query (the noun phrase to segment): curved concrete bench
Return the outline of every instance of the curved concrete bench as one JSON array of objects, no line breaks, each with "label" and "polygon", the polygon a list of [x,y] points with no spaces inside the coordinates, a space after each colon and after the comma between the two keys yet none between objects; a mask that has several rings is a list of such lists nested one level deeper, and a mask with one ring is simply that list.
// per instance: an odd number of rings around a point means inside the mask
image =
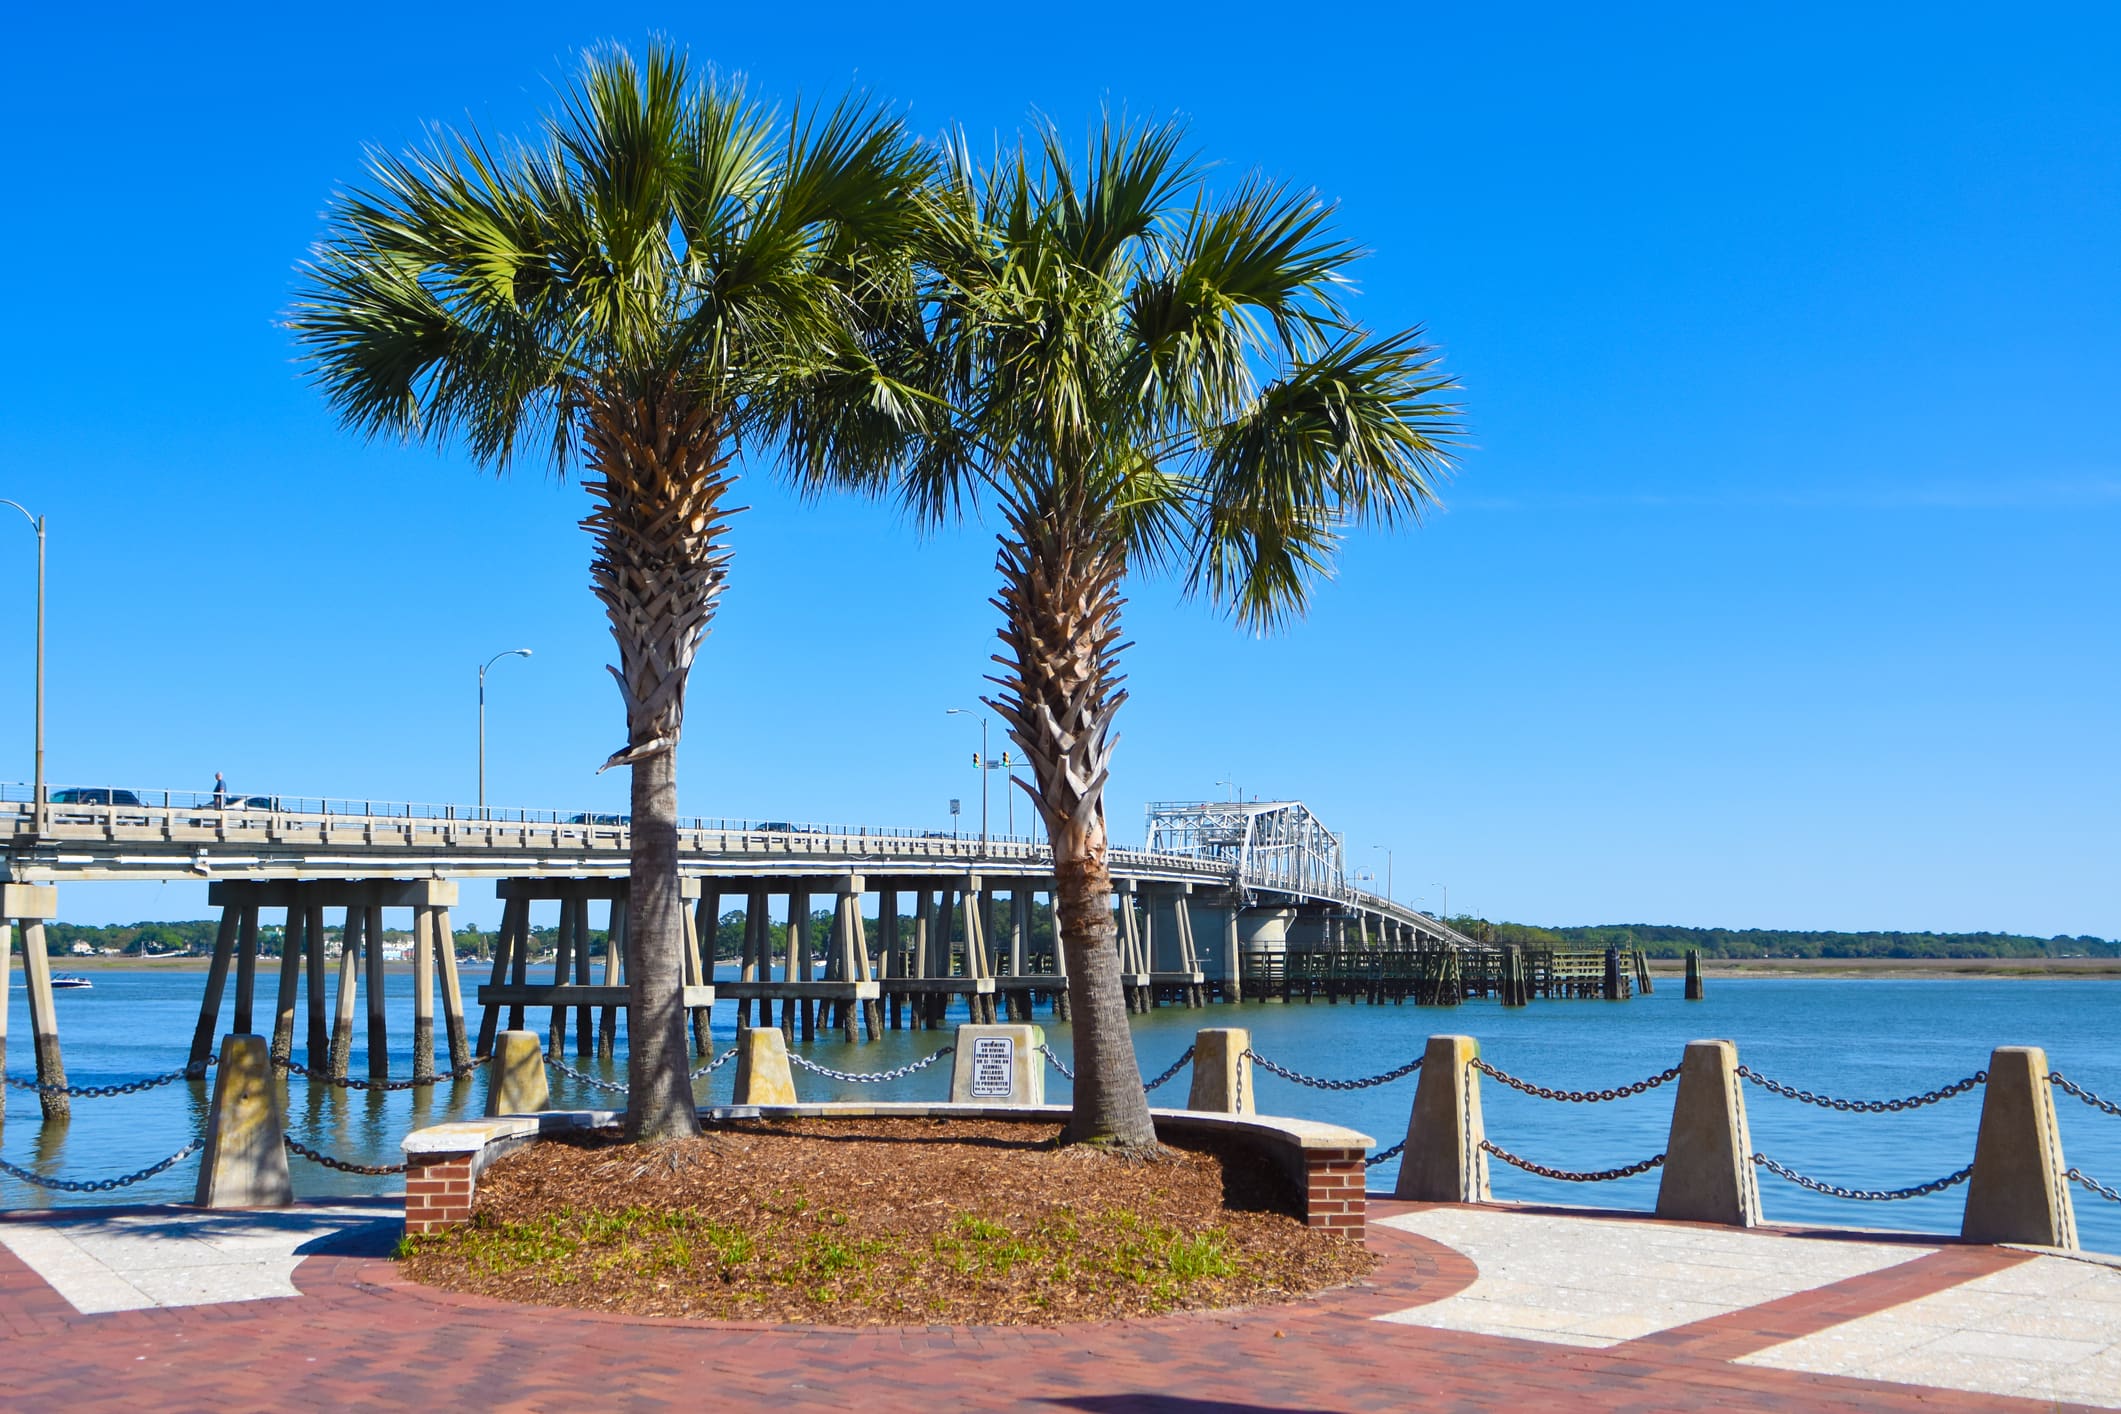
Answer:
[{"label": "curved concrete bench", "polygon": [[[1225,1135],[1249,1142],[1288,1176],[1302,1196],[1306,1225],[1361,1241],[1365,1225],[1365,1155],[1375,1145],[1370,1136],[1341,1127],[1293,1118],[1160,1109],[1151,1112],[1160,1137]],[[542,1112],[454,1122],[414,1131],[401,1142],[407,1158],[406,1229],[409,1234],[432,1233],[469,1220],[478,1175],[494,1160],[527,1144],[562,1133],[618,1127],[623,1117],[619,1111],[587,1110]],[[777,1106],[727,1106],[701,1110],[702,1122],[752,1118],[950,1118],[1063,1124],[1071,1113],[1067,1106],[1003,1106],[918,1102],[831,1102]]]}]

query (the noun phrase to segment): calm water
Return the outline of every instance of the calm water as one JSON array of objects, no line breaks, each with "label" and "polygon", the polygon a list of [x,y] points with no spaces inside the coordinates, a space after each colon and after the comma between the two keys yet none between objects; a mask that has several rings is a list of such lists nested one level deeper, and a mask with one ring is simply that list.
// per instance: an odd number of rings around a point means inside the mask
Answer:
[{"label": "calm water", "polygon": [[[1260,1053],[1296,1070],[1337,1078],[1374,1075],[1418,1054],[1426,1034],[1449,1030],[1477,1035],[1491,1064],[1554,1088],[1593,1089],[1626,1083],[1676,1063],[1685,1040],[1713,1036],[1734,1039],[1752,1068],[1804,1088],[1851,1098],[1893,1098],[1932,1088],[1983,1067],[1992,1044],[2044,1044],[2053,1067],[2107,1097],[2121,1096],[2121,981],[1717,980],[1704,1003],[1683,1002],[1676,980],[1629,1003],[1553,1002],[1507,1011],[1489,1002],[1455,1008],[1251,1004],[1194,1011],[1166,1008],[1134,1022],[1144,1074],[1154,1076],[1179,1055],[1198,1025],[1247,1025]],[[1894,1189],[1944,1175],[1969,1161],[1981,1102],[1978,1090],[1917,1112],[1853,1116],[1802,1106],[1748,1086],[1747,1109],[1756,1148],[1803,1173],[1854,1186]],[[208,1091],[182,1082],[138,1095],[77,1101],[70,1125],[43,1127],[33,1093],[8,1088],[0,1158],[77,1180],[127,1172],[163,1158],[200,1132]],[[204,974],[97,972],[93,991],[57,994],[70,1080],[107,1084],[181,1066]],[[1600,1106],[1542,1102],[1487,1081],[1482,1094],[1490,1139],[1528,1158],[1577,1170],[1620,1166],[1663,1149],[1672,1089]],[[408,1128],[479,1112],[483,1078],[427,1091],[369,1095],[294,1083],[288,1122],[295,1137],[335,1155],[391,1163]],[[1965,1189],[1897,1204],[1857,1203],[1820,1197],[1763,1173],[1763,1205],[1771,1219],[1956,1232]],[[1259,1109],[1356,1126],[1388,1146],[1403,1137],[1415,1079],[1359,1092],[1318,1092],[1257,1072]],[[1588,1187],[1540,1180],[1495,1161],[1492,1186],[1499,1197],[1647,1209],[1655,1200],[1656,1174]],[[2057,1104],[2068,1161],[2111,1185],[2121,1186],[2121,1122],[2058,1093]],[[189,1200],[198,1168],[196,1159],[114,1195],[52,1196],[0,1174],[0,1205]],[[881,1071],[947,1044],[948,1032],[896,1032],[862,1047],[822,1041],[803,1052],[824,1065]],[[936,1098],[948,1090],[941,1065],[889,1085],[857,1087],[798,1072],[805,1097]],[[2121,1252],[2121,1208],[2079,1188],[2074,1195],[2084,1245]],[[344,1176],[293,1160],[297,1193],[310,1196],[383,1191],[394,1181]],[[393,1074],[409,1075],[411,976],[392,974]],[[11,997],[9,1072],[22,1076],[34,1065],[19,982]],[[608,1107],[611,1099],[556,1075],[556,1104]],[[715,1008],[716,1048],[727,1048],[734,1023],[733,1003]],[[702,1099],[727,1098],[731,1066],[700,1085]],[[1183,1073],[1156,1096],[1183,1104]],[[1055,1050],[1069,1053],[1068,1028],[1047,1026]],[[1049,1098],[1066,1101],[1068,1084],[1049,1072]],[[1377,1169],[1372,1185],[1390,1188],[1395,1164]],[[365,1051],[356,1043],[352,1073],[365,1075]],[[261,974],[261,1003],[271,996],[271,977]]]}]

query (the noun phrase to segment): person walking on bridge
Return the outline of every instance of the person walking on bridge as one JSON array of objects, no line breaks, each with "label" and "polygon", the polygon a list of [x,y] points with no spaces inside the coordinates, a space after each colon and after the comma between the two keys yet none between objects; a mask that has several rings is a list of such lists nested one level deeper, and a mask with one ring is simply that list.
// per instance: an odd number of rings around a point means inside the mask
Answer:
[{"label": "person walking on bridge", "polygon": [[216,771],[214,779],[214,785],[212,795],[212,804],[215,809],[225,809],[228,801],[228,794],[223,774]]}]

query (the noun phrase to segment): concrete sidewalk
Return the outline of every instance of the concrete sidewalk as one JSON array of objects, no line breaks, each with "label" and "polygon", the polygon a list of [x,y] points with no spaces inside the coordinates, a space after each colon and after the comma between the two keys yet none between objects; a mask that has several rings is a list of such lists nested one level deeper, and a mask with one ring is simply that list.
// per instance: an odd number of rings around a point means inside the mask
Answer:
[{"label": "concrete sidewalk", "polygon": [[234,1215],[175,1208],[8,1215],[0,1226],[0,1401],[19,1409],[452,1403],[541,1410],[762,1400],[813,1409],[1047,1408],[1197,1414],[1226,1409],[1641,1408],[1954,1410],[2121,1406],[2121,1270],[2094,1261],[1885,1235],[1727,1229],[1549,1210],[1410,1205],[1372,1199],[1371,1244],[1383,1260],[1370,1281],[1295,1305],[1063,1328],[809,1328],[658,1320],[510,1305],[419,1288],[401,1280],[387,1254],[395,1235],[393,1199]]}]

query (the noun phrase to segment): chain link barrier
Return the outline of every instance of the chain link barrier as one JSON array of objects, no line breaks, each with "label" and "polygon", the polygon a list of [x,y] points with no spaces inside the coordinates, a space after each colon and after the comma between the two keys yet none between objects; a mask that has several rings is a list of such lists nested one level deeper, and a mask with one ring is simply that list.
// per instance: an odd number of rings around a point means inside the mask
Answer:
[{"label": "chain link barrier", "polygon": [[1075,1078],[1075,1072],[1048,1046],[1042,1043],[1038,1048],[1045,1056],[1047,1060],[1063,1077],[1072,1083]]},{"label": "chain link barrier", "polygon": [[2066,1171],[2065,1177],[2083,1186],[2106,1200],[2121,1204],[2121,1192],[2102,1184],[2077,1168],[2072,1167]]},{"label": "chain link barrier", "polygon": [[616,1093],[626,1093],[629,1089],[628,1083],[608,1080],[576,1069],[554,1055],[546,1054],[545,1063],[562,1074],[593,1088]]},{"label": "chain link barrier", "polygon": [[1642,1094],[1678,1078],[1680,1067],[1676,1066],[1628,1085],[1593,1091],[1572,1091],[1551,1089],[1509,1074],[1475,1057],[1470,1063],[1470,1067],[1516,1090],[1547,1100],[1575,1103],[1607,1102]]},{"label": "chain link barrier", "polygon": [[688,1078],[695,1081],[719,1069],[738,1054],[737,1048],[730,1048],[707,1063],[688,1073]]},{"label": "chain link barrier", "polygon": [[1742,1064],[1737,1067],[1737,1074],[1744,1079],[1778,1095],[1805,1103],[1847,1113],[1895,1113],[1931,1105],[1964,1093],[1986,1083],[1988,1075],[1985,1069],[1928,1092],[1903,1098],[1886,1100],[1850,1100],[1825,1096],[1771,1079]]},{"label": "chain link barrier", "polygon": [[79,1098],[105,1097],[135,1093],[159,1087],[181,1079],[198,1079],[204,1077],[206,1068],[217,1063],[217,1057],[209,1056],[202,1065],[195,1067],[188,1065],[181,1069],[141,1080],[107,1085],[54,1085],[10,1075],[5,1077],[6,1085],[44,1095],[62,1095]]},{"label": "chain link barrier", "polygon": [[394,1165],[363,1165],[332,1157],[302,1144],[291,1136],[283,1136],[283,1142],[288,1151],[326,1168],[345,1173],[370,1176],[390,1176],[405,1173],[408,1165],[402,1162]]},{"label": "chain link barrier", "polygon": [[1277,1076],[1302,1086],[1333,1091],[1350,1091],[1373,1087],[1397,1080],[1420,1069],[1424,1058],[1420,1057],[1392,1070],[1373,1076],[1351,1080],[1337,1080],[1307,1075],[1284,1067],[1249,1049],[1244,1055]]},{"label": "chain link barrier", "polygon": [[1154,1090],[1174,1077],[1188,1064],[1194,1059],[1195,1047],[1189,1044],[1183,1053],[1163,1072],[1152,1080],[1145,1082],[1144,1087],[1145,1092]]},{"label": "chain link barrier", "polygon": [[163,1173],[203,1149],[203,1141],[195,1140],[164,1160],[126,1175],[105,1179],[80,1181],[49,1178],[0,1159],[0,1170],[26,1183],[42,1189],[74,1193],[108,1192],[134,1184]]},{"label": "chain link barrier", "polygon": [[1518,1156],[1487,1140],[1481,1140],[1481,1149],[1516,1167],[1540,1177],[1567,1182],[1584,1183],[1612,1181],[1638,1175],[1662,1166],[1666,1160],[1664,1152],[1632,1164],[1600,1171],[1575,1171],[1552,1168]]},{"label": "chain link barrier", "polygon": [[1889,1190],[1863,1190],[1819,1181],[1798,1173],[1759,1153],[1750,1156],[1753,1163],[1786,1180],[1808,1190],[1839,1198],[1860,1201],[1900,1201],[1942,1192],[1969,1180],[1972,1172],[1971,1164],[1947,1176],[1901,1189]]},{"label": "chain link barrier", "polygon": [[2121,1105],[2106,1099],[2066,1079],[2061,1073],[2052,1071],[2049,1075],[2050,1083],[2094,1108],[2114,1117],[2121,1117]]},{"label": "chain link barrier", "polygon": [[452,1071],[438,1073],[432,1081],[414,1079],[398,1080],[359,1079],[321,1075],[289,1057],[272,1059],[274,1067],[336,1089],[387,1092],[403,1091],[467,1078],[490,1062],[491,1057],[482,1057]]},{"label": "chain link barrier", "polygon": [[1398,1143],[1373,1155],[1366,1157],[1364,1161],[1366,1168],[1380,1165],[1400,1155],[1405,1147],[1406,1143],[1404,1139]]},{"label": "chain link barrier", "polygon": [[925,1069],[941,1058],[954,1052],[955,1046],[946,1046],[921,1059],[887,1071],[870,1073],[841,1071],[817,1064],[800,1055],[790,1054],[789,1059],[795,1065],[840,1081],[856,1083],[879,1083],[899,1079]]}]

